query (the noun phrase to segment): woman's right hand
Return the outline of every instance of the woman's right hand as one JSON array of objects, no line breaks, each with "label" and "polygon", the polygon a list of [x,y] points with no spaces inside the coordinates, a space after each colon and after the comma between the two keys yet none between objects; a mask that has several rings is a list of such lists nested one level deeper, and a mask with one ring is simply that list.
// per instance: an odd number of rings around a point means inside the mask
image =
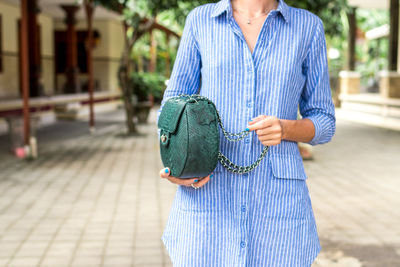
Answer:
[{"label": "woman's right hand", "polygon": [[170,170],[169,168],[165,168],[160,171],[160,176],[161,178],[165,178],[169,180],[172,183],[189,187],[193,184],[198,188],[199,188],[206,184],[210,179],[213,175],[214,174],[210,174],[210,175],[206,177],[190,178],[192,179],[183,178],[179,178],[171,176],[170,175]]}]

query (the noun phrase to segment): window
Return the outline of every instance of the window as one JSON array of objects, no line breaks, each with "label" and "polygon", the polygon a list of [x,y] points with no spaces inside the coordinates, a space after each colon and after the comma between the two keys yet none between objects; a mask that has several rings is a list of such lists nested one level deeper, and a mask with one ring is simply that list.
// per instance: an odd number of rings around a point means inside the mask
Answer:
[{"label": "window", "polygon": [[[66,65],[67,38],[66,31],[55,31],[54,39],[55,41],[55,69],[57,74],[61,73],[65,73]],[[87,74],[88,70],[87,69],[87,52],[86,43],[88,34],[87,31],[77,31],[77,51],[78,65],[79,73],[83,74]],[[93,33],[94,38],[99,38],[100,34],[97,30],[94,30]]]}]

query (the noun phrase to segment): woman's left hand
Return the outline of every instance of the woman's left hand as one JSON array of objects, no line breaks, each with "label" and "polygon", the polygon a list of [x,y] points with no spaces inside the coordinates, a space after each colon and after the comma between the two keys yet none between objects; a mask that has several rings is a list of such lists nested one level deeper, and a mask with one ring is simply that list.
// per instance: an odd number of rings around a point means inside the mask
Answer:
[{"label": "woman's left hand", "polygon": [[283,129],[281,121],[277,118],[273,116],[260,115],[252,119],[249,123],[248,129],[251,131],[256,131],[258,138],[264,146],[272,146],[280,144],[283,138]]}]

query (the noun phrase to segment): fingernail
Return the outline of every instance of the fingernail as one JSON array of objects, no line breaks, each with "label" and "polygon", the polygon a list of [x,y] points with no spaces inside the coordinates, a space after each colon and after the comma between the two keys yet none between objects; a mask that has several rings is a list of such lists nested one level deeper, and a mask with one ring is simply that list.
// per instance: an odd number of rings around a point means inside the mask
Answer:
[{"label": "fingernail", "polygon": [[250,121],[253,121],[251,118]]},{"label": "fingernail", "polygon": [[198,182],[198,179],[195,179],[194,182]]},{"label": "fingernail", "polygon": [[169,173],[169,171],[166,167],[165,172],[165,173]]},{"label": "fingernail", "polygon": [[249,128],[244,129],[247,131],[249,131]]}]

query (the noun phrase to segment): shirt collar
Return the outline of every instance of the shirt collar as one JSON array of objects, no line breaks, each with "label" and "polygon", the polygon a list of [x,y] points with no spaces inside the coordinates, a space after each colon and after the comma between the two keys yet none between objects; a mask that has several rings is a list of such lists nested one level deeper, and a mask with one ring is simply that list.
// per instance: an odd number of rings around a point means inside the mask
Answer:
[{"label": "shirt collar", "polygon": [[[229,13],[233,12],[232,11],[231,0],[222,0],[217,3],[216,4],[213,11],[211,15],[211,17],[216,17],[220,15],[226,11]],[[289,18],[289,6],[283,1],[285,0],[278,0],[278,6],[276,10],[276,11],[281,13],[286,22],[288,22]]]}]

